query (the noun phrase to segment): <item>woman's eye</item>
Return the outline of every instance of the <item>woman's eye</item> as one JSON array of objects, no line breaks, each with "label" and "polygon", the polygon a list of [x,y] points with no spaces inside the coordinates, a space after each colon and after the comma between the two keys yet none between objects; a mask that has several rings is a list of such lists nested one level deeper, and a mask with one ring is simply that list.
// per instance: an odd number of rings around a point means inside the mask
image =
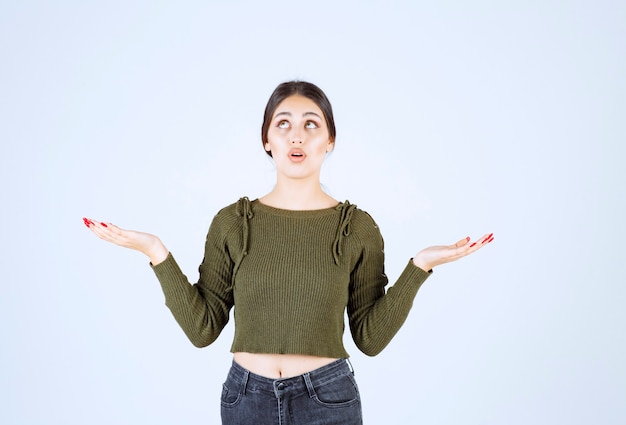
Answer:
[{"label": "woman's eye", "polygon": [[289,127],[289,125],[288,121],[282,120],[284,121],[280,121],[277,126],[278,128],[285,129]]},{"label": "woman's eye", "polygon": [[315,122],[311,121],[307,121],[305,125],[305,128],[310,129],[318,128],[318,126]]}]

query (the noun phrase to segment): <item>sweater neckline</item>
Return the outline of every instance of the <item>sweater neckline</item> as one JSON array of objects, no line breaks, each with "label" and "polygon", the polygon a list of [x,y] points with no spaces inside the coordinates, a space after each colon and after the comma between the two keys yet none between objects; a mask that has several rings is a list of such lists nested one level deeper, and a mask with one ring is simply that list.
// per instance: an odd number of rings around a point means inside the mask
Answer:
[{"label": "sweater neckline", "polygon": [[335,213],[341,209],[346,202],[340,202],[334,206],[320,209],[306,210],[291,210],[274,207],[261,203],[258,198],[251,201],[251,204],[253,211],[258,211],[277,216],[292,217],[316,217]]}]

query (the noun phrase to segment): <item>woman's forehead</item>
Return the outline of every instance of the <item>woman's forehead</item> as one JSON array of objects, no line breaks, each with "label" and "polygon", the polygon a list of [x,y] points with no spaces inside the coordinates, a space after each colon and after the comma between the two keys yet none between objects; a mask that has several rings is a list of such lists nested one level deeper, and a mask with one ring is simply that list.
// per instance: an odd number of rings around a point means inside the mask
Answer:
[{"label": "woman's forehead", "polygon": [[320,118],[324,116],[319,106],[312,100],[307,97],[300,95],[293,95],[284,99],[277,107],[274,113],[274,117],[279,115],[296,116],[304,116],[310,114],[318,115]]}]

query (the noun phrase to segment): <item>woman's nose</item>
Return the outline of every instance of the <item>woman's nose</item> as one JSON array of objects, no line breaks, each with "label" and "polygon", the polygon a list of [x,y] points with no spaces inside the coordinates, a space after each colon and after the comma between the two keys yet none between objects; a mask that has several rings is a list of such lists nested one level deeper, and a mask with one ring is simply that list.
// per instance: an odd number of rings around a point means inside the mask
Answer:
[{"label": "woman's nose", "polygon": [[303,143],[302,138],[299,131],[295,130],[297,131],[293,131],[291,135],[291,143],[294,144],[301,144]]}]

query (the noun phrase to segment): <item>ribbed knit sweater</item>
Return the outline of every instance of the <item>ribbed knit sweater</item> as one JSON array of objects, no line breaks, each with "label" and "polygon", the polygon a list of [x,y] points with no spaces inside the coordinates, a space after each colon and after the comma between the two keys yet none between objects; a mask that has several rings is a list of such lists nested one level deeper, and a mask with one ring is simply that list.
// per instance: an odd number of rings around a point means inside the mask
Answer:
[{"label": "ribbed knit sweater", "polygon": [[180,269],[171,253],[166,260],[152,267],[165,293],[166,304],[192,343],[199,347],[207,346],[216,339],[228,321],[230,309],[234,306],[235,333],[231,351],[239,352],[310,355],[346,359],[348,355],[343,345],[344,317],[346,310],[352,336],[357,347],[367,355],[375,355],[382,351],[403,324],[412,306],[416,292],[430,274],[409,262],[395,284],[386,291],[388,280],[384,272],[383,240],[377,225],[368,214],[346,201],[332,208],[303,211],[277,209],[242,197],[238,202],[224,208],[214,217],[206,239],[204,258],[199,268],[199,281],[192,285]]}]

